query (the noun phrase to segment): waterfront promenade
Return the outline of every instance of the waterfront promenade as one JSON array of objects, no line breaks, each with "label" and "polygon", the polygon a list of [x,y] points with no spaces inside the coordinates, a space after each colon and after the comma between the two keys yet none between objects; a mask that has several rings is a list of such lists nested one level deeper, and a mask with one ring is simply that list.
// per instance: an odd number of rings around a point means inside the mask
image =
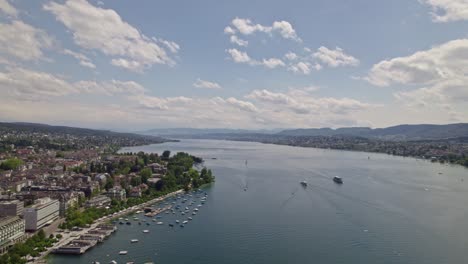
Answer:
[{"label": "waterfront promenade", "polygon": [[43,259],[55,249],[62,247],[77,239],[81,236],[87,234],[91,230],[97,229],[99,225],[104,224],[109,221],[116,218],[132,213],[136,211],[141,210],[145,207],[155,203],[160,202],[170,197],[174,196],[183,192],[183,190],[179,190],[168,194],[151,200],[138,205],[133,206],[122,210],[113,214],[105,216],[96,220],[93,224],[88,227],[81,229],[77,231],[71,231],[68,233],[63,232],[59,233],[54,233],[54,235],[61,234],[62,238],[53,247],[49,248],[33,261],[34,264],[46,263],[47,262]]}]

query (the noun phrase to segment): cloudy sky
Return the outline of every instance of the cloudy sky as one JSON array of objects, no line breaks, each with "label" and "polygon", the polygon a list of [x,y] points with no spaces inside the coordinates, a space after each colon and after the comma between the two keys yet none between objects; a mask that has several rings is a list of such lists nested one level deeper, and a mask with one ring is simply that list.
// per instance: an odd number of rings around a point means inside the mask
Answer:
[{"label": "cloudy sky", "polygon": [[53,0],[40,1],[20,0],[0,0],[0,120],[33,122],[125,130],[172,127],[223,128],[281,128],[362,126],[381,127],[405,123],[443,123],[468,122],[468,0],[296,0],[292,1],[250,0],[230,1],[208,0],[193,1]]}]

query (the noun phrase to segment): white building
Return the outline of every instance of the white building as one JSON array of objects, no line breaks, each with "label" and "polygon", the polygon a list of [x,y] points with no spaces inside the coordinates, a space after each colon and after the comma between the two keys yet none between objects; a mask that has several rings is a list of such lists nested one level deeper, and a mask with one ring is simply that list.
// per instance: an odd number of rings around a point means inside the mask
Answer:
[{"label": "white building", "polygon": [[15,243],[22,241],[25,237],[25,221],[17,216],[8,216],[4,217],[0,217],[0,254],[5,253],[8,248]]},{"label": "white building", "polygon": [[35,231],[49,224],[58,219],[59,215],[59,201],[54,199],[46,198],[41,198],[43,199],[38,199],[38,203],[29,208],[24,208],[24,217],[27,231]]}]

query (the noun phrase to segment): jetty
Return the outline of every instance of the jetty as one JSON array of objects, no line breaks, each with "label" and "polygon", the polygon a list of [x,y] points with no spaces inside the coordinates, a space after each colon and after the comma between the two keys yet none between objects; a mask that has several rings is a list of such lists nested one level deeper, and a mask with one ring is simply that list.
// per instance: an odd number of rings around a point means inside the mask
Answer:
[{"label": "jetty", "polygon": [[164,207],[162,208],[154,209],[148,210],[148,212],[144,215],[148,217],[152,217],[156,216],[156,215],[168,210],[172,208],[173,207],[169,205],[169,206]]},{"label": "jetty", "polygon": [[85,253],[89,249],[93,247],[98,243],[102,242],[113,233],[117,230],[116,226],[105,224],[100,224],[95,227],[89,230],[79,236],[79,238],[72,240],[66,244],[53,249],[51,253],[58,254],[72,254],[77,255]]}]

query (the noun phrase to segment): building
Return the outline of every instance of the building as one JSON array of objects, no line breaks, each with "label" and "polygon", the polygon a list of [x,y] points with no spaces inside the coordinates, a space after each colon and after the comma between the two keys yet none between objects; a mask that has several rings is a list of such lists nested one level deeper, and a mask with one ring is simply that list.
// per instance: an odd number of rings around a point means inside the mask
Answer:
[{"label": "building", "polygon": [[23,215],[24,206],[24,202],[23,201],[15,200],[11,200],[9,201],[0,201],[0,216],[19,216]]},{"label": "building", "polygon": [[108,206],[111,204],[111,198],[108,197],[103,195],[99,195],[95,197],[94,197],[87,201],[86,200],[85,207],[87,208],[92,207],[96,207],[98,208]]},{"label": "building", "polygon": [[125,189],[124,189],[120,187],[115,187],[108,190],[107,195],[110,199],[115,199],[121,201],[126,199],[126,193]]},{"label": "building", "polygon": [[24,208],[24,213],[25,227],[26,231],[35,231],[49,224],[58,219],[59,215],[59,201],[54,199],[46,198],[41,198],[43,199],[38,199],[38,203],[29,208]]},{"label": "building", "polygon": [[10,246],[25,239],[25,221],[17,216],[7,216],[0,218],[0,254],[5,253]]}]

